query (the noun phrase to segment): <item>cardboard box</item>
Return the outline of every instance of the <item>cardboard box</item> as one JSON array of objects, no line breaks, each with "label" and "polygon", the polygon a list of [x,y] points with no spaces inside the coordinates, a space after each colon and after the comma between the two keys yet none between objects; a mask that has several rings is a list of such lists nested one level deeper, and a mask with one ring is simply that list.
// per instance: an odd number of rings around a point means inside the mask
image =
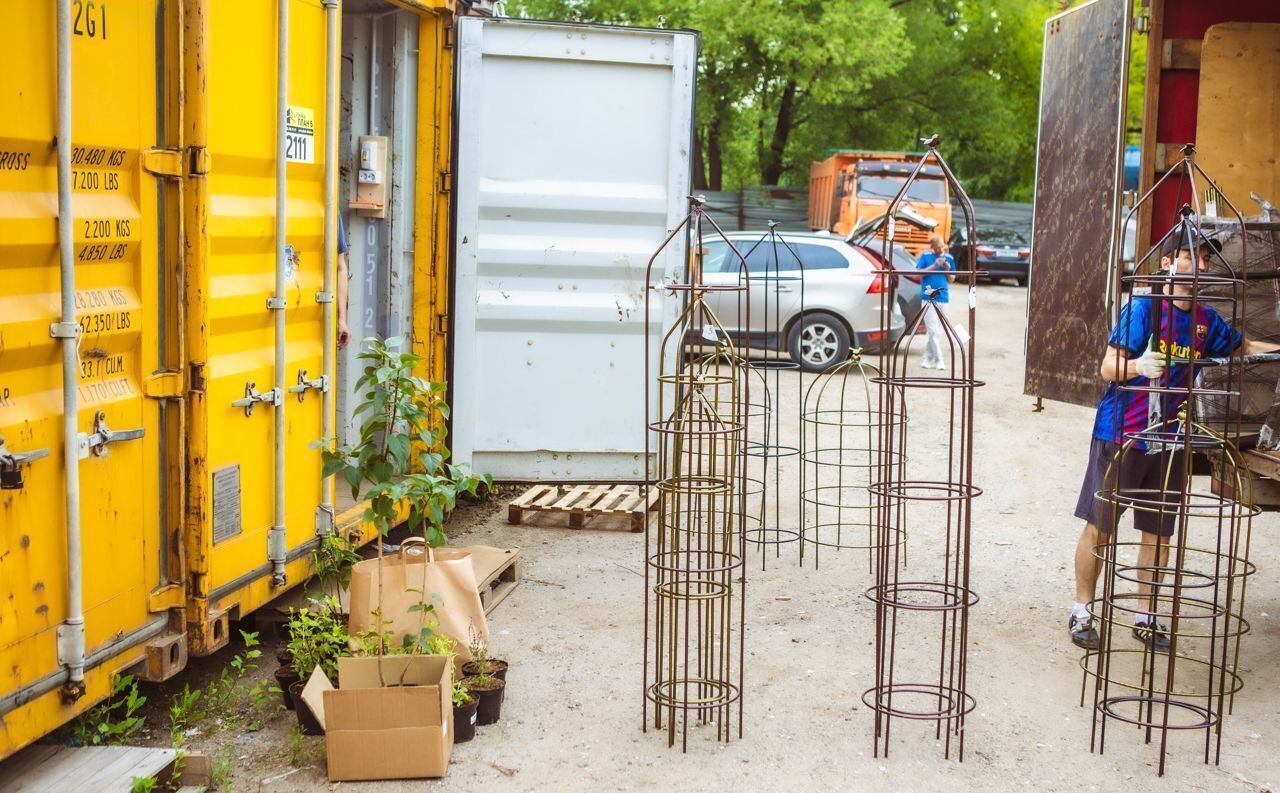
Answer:
[{"label": "cardboard box", "polygon": [[318,667],[303,690],[303,698],[324,728],[330,781],[384,780],[441,777],[446,774],[454,739],[451,671],[448,656],[343,657],[338,660],[340,687],[336,689]]}]

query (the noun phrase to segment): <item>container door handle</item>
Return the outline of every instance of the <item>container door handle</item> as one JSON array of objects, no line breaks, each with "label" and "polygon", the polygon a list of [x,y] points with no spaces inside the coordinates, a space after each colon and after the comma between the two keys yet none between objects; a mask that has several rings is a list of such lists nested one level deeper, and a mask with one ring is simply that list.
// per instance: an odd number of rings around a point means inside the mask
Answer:
[{"label": "container door handle", "polygon": [[108,455],[110,443],[139,439],[145,436],[145,429],[141,428],[126,430],[113,430],[107,425],[104,412],[100,411],[95,414],[94,425],[94,432],[91,434],[79,433],[80,459],[84,459],[91,454],[99,457]]},{"label": "container door handle", "polygon": [[301,368],[298,372],[297,384],[288,389],[290,393],[296,394],[299,402],[303,401],[308,390],[316,390],[322,393],[327,393],[330,387],[328,375],[322,375],[318,378],[311,380],[307,379],[307,371]]},{"label": "container door handle", "polygon": [[40,449],[27,452],[9,452],[5,447],[3,437],[0,437],[0,489],[9,490],[23,489],[24,485],[22,467],[42,458],[49,456],[49,449]]},{"label": "container door handle", "polygon": [[256,390],[256,385],[254,381],[246,381],[245,396],[231,403],[233,407],[243,408],[246,417],[251,417],[256,403],[266,403],[276,407],[283,406],[283,393],[275,388],[260,392]]}]

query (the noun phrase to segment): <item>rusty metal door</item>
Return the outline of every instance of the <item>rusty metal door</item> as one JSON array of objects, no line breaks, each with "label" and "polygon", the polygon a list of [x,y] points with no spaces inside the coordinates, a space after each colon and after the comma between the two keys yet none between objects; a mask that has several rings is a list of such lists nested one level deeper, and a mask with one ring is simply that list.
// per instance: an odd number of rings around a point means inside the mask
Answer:
[{"label": "rusty metal door", "polygon": [[1103,387],[1098,372],[1108,332],[1112,307],[1118,295],[1118,274],[1111,267],[1118,239],[1117,231],[1124,144],[1131,0],[1095,0],[1049,19],[1045,29],[1026,346],[1025,394],[1082,405],[1094,405]]}]

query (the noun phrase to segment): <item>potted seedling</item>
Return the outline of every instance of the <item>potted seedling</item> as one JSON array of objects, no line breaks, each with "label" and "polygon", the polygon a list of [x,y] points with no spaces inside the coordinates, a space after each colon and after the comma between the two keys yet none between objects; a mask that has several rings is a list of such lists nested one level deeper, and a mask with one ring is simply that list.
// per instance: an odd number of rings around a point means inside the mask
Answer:
[{"label": "potted seedling", "polygon": [[454,682],[452,692],[454,729],[455,733],[454,742],[461,743],[469,741],[474,738],[477,721],[478,698],[470,694],[465,685],[463,680],[459,679]]},{"label": "potted seedling", "polygon": [[478,640],[469,646],[472,660],[463,665],[461,671],[464,676],[475,676],[483,673],[497,678],[505,682],[508,668],[508,661],[490,658],[487,643]]},{"label": "potted seedling", "polygon": [[288,625],[290,633],[288,648],[293,657],[293,669],[298,678],[287,687],[300,725],[307,734],[321,734],[322,730],[307,707],[299,707],[302,689],[317,665],[331,681],[337,681],[337,659],[349,651],[347,628],[339,611],[336,597],[312,601],[312,608],[292,609]]},{"label": "potted seedling", "polygon": [[469,694],[478,699],[477,714],[477,725],[486,725],[496,723],[500,718],[503,693],[505,682],[486,673],[482,673],[472,676],[465,677],[462,682]]}]

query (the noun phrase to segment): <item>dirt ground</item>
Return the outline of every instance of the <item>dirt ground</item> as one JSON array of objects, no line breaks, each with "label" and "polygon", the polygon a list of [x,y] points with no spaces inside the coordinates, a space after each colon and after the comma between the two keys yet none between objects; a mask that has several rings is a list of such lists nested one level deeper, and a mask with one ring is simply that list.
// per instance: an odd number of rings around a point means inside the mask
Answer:
[{"label": "dirt ground", "polygon": [[[992,790],[1259,791],[1280,784],[1280,685],[1280,582],[1274,514],[1256,518],[1252,557],[1262,571],[1249,582],[1247,614],[1254,628],[1244,641],[1240,664],[1246,684],[1225,724],[1220,766],[1204,765],[1201,734],[1174,736],[1166,779],[1156,777],[1156,746],[1143,743],[1138,729],[1112,724],[1104,755],[1090,754],[1091,710],[1080,706],[1081,672],[1064,626],[1072,599],[1071,557],[1081,523],[1072,515],[1089,440],[1093,411],[1049,402],[1040,413],[1022,392],[1025,290],[1002,286],[980,289],[977,373],[987,384],[977,395],[975,482],[986,491],[974,506],[972,584],[981,597],[970,625],[969,690],[979,704],[968,720],[964,763],[945,759],[930,727],[895,722],[890,757],[872,757],[872,715],[859,698],[872,681],[872,605],[862,596],[869,579],[865,553],[826,553],[819,571],[798,566],[791,550],[761,571],[758,558],[748,560],[745,738],[717,745],[712,729],[691,729],[688,754],[667,747],[664,734],[641,731],[642,535],[616,531],[507,525],[502,502],[461,507],[449,527],[453,543],[522,547],[526,566],[522,583],[491,617],[492,649],[513,664],[501,723],[480,729],[476,741],[456,747],[446,780],[337,785],[341,790],[402,791],[803,790],[911,791]],[[231,761],[231,787],[240,792],[330,790],[324,774],[322,738],[291,741],[292,713],[265,717],[261,730],[202,728],[189,745]],[[946,419],[943,402],[933,398],[913,407],[913,431],[927,438]],[[913,540],[925,566],[930,539],[927,526]],[[226,662],[217,657],[195,663],[197,676]],[[924,443],[921,460],[937,451]]]}]

